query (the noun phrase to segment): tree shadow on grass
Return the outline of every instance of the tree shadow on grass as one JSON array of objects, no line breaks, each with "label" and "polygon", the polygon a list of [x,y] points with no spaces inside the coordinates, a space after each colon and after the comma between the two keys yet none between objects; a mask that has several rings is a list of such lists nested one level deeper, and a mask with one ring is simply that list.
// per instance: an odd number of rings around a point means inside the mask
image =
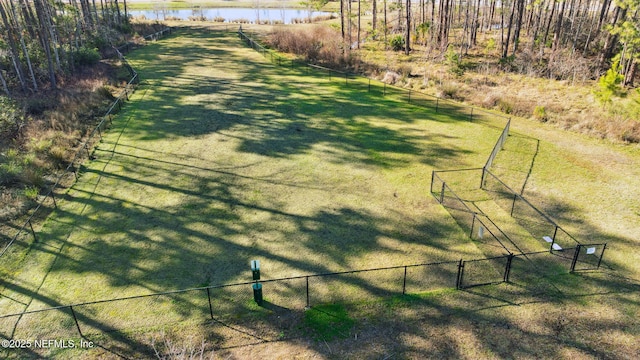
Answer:
[{"label": "tree shadow on grass", "polygon": [[[87,284],[64,284],[65,292],[81,294],[89,301],[113,296],[113,290],[128,295],[249,280],[249,259],[262,258],[267,278],[322,273],[377,265],[376,261],[365,263],[362,254],[385,257],[450,260],[461,255],[449,253],[450,242],[462,238],[453,220],[424,214],[424,219],[402,219],[404,213],[391,211],[396,208],[370,209],[349,200],[366,201],[366,181],[357,195],[329,206],[333,189],[309,176],[298,179],[276,170],[254,175],[249,161],[206,164],[209,159],[163,149],[163,141],[194,141],[212,135],[236,141],[236,151],[244,156],[255,155],[270,161],[288,160],[320,146],[330,147],[328,163],[343,164],[352,162],[382,171],[408,166],[405,156],[413,156],[425,164],[444,164],[471,150],[451,144],[443,151],[434,146],[429,150],[440,152],[437,160],[423,153],[427,143],[437,143],[432,134],[420,134],[415,125],[419,120],[414,110],[388,109],[398,104],[387,101],[379,109],[364,96],[328,87],[326,96],[312,96],[324,88],[288,85],[281,73],[247,59],[233,65],[246,71],[241,77],[229,80],[184,73],[184,63],[167,64],[171,56],[187,56],[204,69],[215,64],[214,56],[234,56],[233,51],[219,49],[208,52],[209,46],[199,45],[188,50],[178,49],[139,58],[150,63],[139,71],[157,86],[122,113],[134,118],[124,129],[117,123],[111,131],[124,130],[127,138],[120,141],[106,140],[96,153],[98,160],[82,169],[81,180],[65,198],[70,208],[61,208],[50,221],[41,252],[47,242],[64,244],[47,276],[53,290],[68,277],[79,275],[86,279],[94,279],[104,287]],[[158,311],[176,313],[176,317],[208,314],[206,298],[201,290],[192,297],[165,295],[155,308],[137,300],[126,300],[155,317]],[[128,317],[127,306],[85,307],[82,321],[98,331],[115,334],[137,322],[119,323],[117,316]],[[237,289],[220,289],[214,311],[231,315],[254,312],[247,286]],[[390,293],[390,285],[355,276],[343,276],[338,285],[347,289],[357,288],[372,297]],[[432,300],[423,306],[433,306],[440,314],[425,318],[436,327],[473,316],[454,306]],[[428,338],[433,332],[420,326],[403,330],[399,322],[394,322],[388,333],[393,341],[406,334]],[[298,294],[300,282],[272,293],[274,306],[288,308],[287,294]],[[301,191],[314,202],[309,208],[296,208],[286,197]],[[446,354],[463,355],[452,343],[453,337],[441,336]],[[376,111],[389,119],[387,125],[368,122],[366,118]],[[421,350],[402,345],[386,343],[382,346],[410,354]],[[476,321],[514,323],[497,316],[476,315]],[[227,38],[200,33],[201,39],[217,39],[230,48],[237,45]],[[455,267],[442,270],[442,277],[455,279]],[[11,290],[33,298],[32,290],[15,287]],[[118,352],[137,347],[123,339]],[[158,68],[161,62],[162,70],[155,73],[146,69]],[[536,355],[529,347],[521,354]],[[455,119],[438,119],[452,124]],[[397,317],[410,322],[416,318]],[[445,134],[448,141],[457,137]],[[168,315],[169,325],[176,320]],[[482,335],[471,329],[473,336]],[[394,265],[404,265],[399,259]]]}]

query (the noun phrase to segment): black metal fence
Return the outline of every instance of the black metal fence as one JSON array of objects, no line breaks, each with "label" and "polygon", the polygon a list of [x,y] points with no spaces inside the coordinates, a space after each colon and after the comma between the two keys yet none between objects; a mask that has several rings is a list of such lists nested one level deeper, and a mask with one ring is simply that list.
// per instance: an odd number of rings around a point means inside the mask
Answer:
[{"label": "black metal fence", "polygon": [[[129,100],[129,96],[134,92],[136,87],[139,82],[139,76],[127,62],[120,50],[127,51],[131,49],[132,44],[126,44],[116,49],[116,53],[129,71],[131,78],[117,98],[114,101],[102,117],[101,120],[77,149],[73,158],[68,164],[66,168],[59,174],[53,184],[46,190],[34,209],[23,224],[18,229],[16,233],[0,251],[0,258],[4,256],[14,244],[19,243],[24,247],[28,247],[33,241],[37,241],[37,234],[33,226],[36,218],[47,205],[45,203],[49,202],[57,209],[56,194],[56,189],[62,186],[67,180],[71,173],[77,181],[80,166],[86,159],[91,157],[94,144],[102,138],[102,132],[112,124],[114,114],[121,110],[124,102]],[[171,29],[168,28],[144,38],[155,39],[171,33]]]},{"label": "black metal fence", "polygon": [[491,195],[495,202],[503,208],[513,218],[535,238],[547,242],[550,250],[551,251],[574,247],[581,243],[562,228],[548,216],[538,209],[522,196],[508,186],[488,169],[484,167],[481,188]]},{"label": "black metal fence", "polygon": [[[53,307],[0,316],[0,334],[14,338],[48,338],[64,336],[83,336],[105,332],[120,331],[142,328],[151,328],[179,322],[207,319],[224,320],[238,317],[256,310],[256,294],[252,282],[246,282],[181,290]],[[460,261],[430,263],[310,275],[285,278],[260,280],[262,305],[292,310],[301,310],[320,304],[377,300],[396,295],[422,293],[441,289],[458,287]],[[44,327],[37,324],[50,324]],[[50,333],[54,328],[55,334]]]},{"label": "black metal fence", "polygon": [[[490,258],[441,262],[310,275],[285,278],[260,280],[259,302],[262,307],[289,310],[303,310],[317,305],[379,300],[398,295],[416,294],[450,288],[463,289],[478,286],[508,282],[531,284],[539,281],[541,277],[579,270],[598,269],[606,244],[591,245],[581,245],[573,249],[563,249],[564,257],[557,252],[550,253],[510,254]],[[82,336],[137,329],[156,329],[163,326],[183,322],[208,320],[227,321],[256,311],[258,299],[254,281],[180,290],[46,308],[0,316],[0,333],[7,338],[39,339]]]},{"label": "black metal fence", "polygon": [[311,63],[298,59],[287,58],[273,50],[266,48],[240,27],[238,33],[241,40],[248,46],[260,53],[272,63],[281,66],[300,69],[316,76],[321,76],[333,81],[340,81],[350,88],[357,89],[381,96],[403,100],[417,106],[431,109],[439,113],[452,113],[461,118],[465,118],[471,121],[491,120],[501,118],[508,121],[510,118],[479,108],[458,103],[451,100],[410,89],[402,88],[390,85],[384,82],[355,73],[337,70]]}]

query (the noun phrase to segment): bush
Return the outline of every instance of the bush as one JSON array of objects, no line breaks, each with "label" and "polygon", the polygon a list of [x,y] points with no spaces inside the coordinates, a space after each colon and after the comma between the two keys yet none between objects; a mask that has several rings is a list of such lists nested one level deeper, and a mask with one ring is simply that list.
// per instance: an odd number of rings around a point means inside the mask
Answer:
[{"label": "bush", "polygon": [[298,55],[304,56],[307,61],[321,64],[325,66],[338,68],[351,67],[356,63],[356,57],[346,56],[345,57],[340,35],[335,29],[323,26],[315,26],[304,30],[277,29],[268,36],[266,40],[268,46],[279,51],[291,53]]},{"label": "bush", "polygon": [[394,51],[400,51],[404,49],[405,45],[405,40],[403,36],[401,35],[396,35],[389,40],[389,44]]},{"label": "bush", "polygon": [[546,112],[546,110],[544,106],[536,106],[534,109],[533,114],[534,118],[542,122],[547,122],[548,120],[548,116]]},{"label": "bush", "polygon": [[23,112],[19,108],[16,102],[4,96],[0,96],[0,133],[8,132],[13,130],[18,131],[20,127],[24,124],[24,119]]},{"label": "bush", "polygon": [[32,97],[27,100],[25,104],[25,112],[30,115],[38,116],[43,114],[46,111],[55,108],[55,100],[45,97]]},{"label": "bush", "polygon": [[439,88],[438,95],[439,96],[445,99],[451,99],[461,101],[465,100],[463,96],[459,94],[460,88],[460,86],[456,84],[444,84]]},{"label": "bush", "polygon": [[465,70],[461,63],[460,58],[457,52],[453,48],[449,48],[445,56],[445,62],[449,67],[449,72],[454,75],[459,77],[464,74]]},{"label": "bush", "polygon": [[411,76],[412,66],[409,64],[403,64],[398,67],[398,73],[402,75],[404,77],[409,77]]},{"label": "bush", "polygon": [[101,56],[97,48],[80,47],[75,53],[74,57],[74,61],[77,66],[84,66],[91,65],[95,64],[101,60]]}]

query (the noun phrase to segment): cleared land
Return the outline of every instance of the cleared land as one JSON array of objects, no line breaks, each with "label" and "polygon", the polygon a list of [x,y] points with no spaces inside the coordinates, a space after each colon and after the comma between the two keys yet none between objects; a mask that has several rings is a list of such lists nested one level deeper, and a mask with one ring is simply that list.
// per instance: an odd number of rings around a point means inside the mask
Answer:
[{"label": "cleared land", "polygon": [[[481,257],[485,256],[428,193],[431,169],[482,167],[504,123],[472,122],[350,88],[303,71],[272,66],[230,33],[191,31],[154,44],[130,55],[129,60],[145,81],[94,153],[96,158],[82,169],[80,179],[41,230],[40,241],[25,253],[17,246],[6,265],[0,308],[6,313],[162,291],[250,280],[249,260],[261,259],[264,279],[356,269]],[[225,350],[240,357],[268,351],[278,357],[297,352],[305,356],[380,356],[388,354],[410,357],[428,353],[460,357],[514,356],[546,356],[560,352],[561,357],[627,355],[637,351],[638,307],[637,285],[599,273],[560,278],[553,297],[533,297],[525,285],[508,285],[467,292],[447,292],[414,301],[391,301],[347,309],[356,322],[356,337],[326,345],[297,340],[272,344],[272,348]],[[531,177],[516,178],[545,210],[567,222],[577,236],[594,235],[615,243],[606,263],[620,275],[639,278],[632,253],[638,228],[637,201],[624,201],[639,191],[621,172],[638,173],[636,150],[575,145],[576,135],[560,135],[548,129],[532,129],[524,122],[514,125],[515,131],[546,139],[536,148],[520,145],[504,152],[528,160]],[[230,347],[247,332],[243,324],[217,333],[214,324],[202,324],[206,303],[177,296],[154,302],[96,305],[79,318],[83,327],[99,330],[140,328],[139,333],[160,328],[136,317],[153,318],[152,324],[172,323],[170,331],[183,334],[215,332],[204,340]],[[2,324],[2,334],[24,339],[47,336],[53,332],[65,338],[78,338],[70,315],[62,312]],[[150,351],[137,331],[107,351],[77,349],[60,356],[116,356],[113,352]],[[580,185],[585,174],[600,191],[614,179],[621,181],[619,190],[598,193],[599,211],[588,206],[594,190]],[[256,341],[278,339],[277,332],[298,319],[288,318],[274,321],[262,337],[248,336]],[[503,158],[504,168],[525,162]],[[197,326],[174,323],[195,317]],[[593,158],[571,155],[582,149]],[[604,159],[612,170],[600,171]],[[240,304],[250,308],[250,294]],[[581,319],[580,313],[599,320]],[[581,219],[580,227],[569,219]],[[437,325],[425,329],[423,322]]]}]

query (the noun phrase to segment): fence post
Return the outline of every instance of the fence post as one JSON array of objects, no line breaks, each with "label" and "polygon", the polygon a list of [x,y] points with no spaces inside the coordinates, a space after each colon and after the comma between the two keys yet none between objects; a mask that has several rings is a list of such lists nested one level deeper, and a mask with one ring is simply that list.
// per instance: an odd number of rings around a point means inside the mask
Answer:
[{"label": "fence post", "polygon": [[512,252],[508,256],[505,270],[504,277],[504,282],[509,282],[509,278],[511,269],[512,261],[515,256]]},{"label": "fence post", "polygon": [[473,121],[473,112],[474,108],[472,107],[471,106],[470,117],[470,121]]},{"label": "fence post", "polygon": [[79,324],[75,311],[74,311],[72,306],[69,306],[70,309],[76,325],[78,331],[80,335],[80,336],[84,338],[84,336],[79,325]]},{"label": "fence post", "polygon": [[306,307],[309,308],[310,306],[309,288],[309,276],[306,276]]},{"label": "fence post", "polygon": [[554,243],[557,235],[558,229],[559,228],[558,225],[555,225],[555,227],[553,237],[553,239]]},{"label": "fence post", "polygon": [[607,243],[605,243],[602,251],[601,254],[600,258],[597,265],[597,269],[599,269],[600,266],[607,246]]},{"label": "fence post", "polygon": [[510,212],[510,216],[513,217],[513,216],[515,205],[518,195],[514,193],[514,198],[512,204],[511,210]]},{"label": "fence post", "polygon": [[31,221],[31,219],[29,219],[28,222],[29,225],[33,236],[34,238],[34,242],[37,242],[37,239],[36,234],[33,228]]},{"label": "fence post", "polygon": [[210,312],[210,316],[212,320],[214,319],[212,306],[210,293],[210,289],[208,288],[206,288],[206,292],[207,292],[209,308]]},{"label": "fence post", "polygon": [[406,293],[406,286],[407,270],[407,266],[404,266],[404,273],[403,284],[402,295],[405,295]]},{"label": "fence post", "polygon": [[473,239],[473,235],[474,227],[475,223],[476,215],[474,212],[473,215],[471,227],[470,233],[469,237],[472,239]]},{"label": "fence post", "polygon": [[440,204],[442,204],[444,199],[444,196],[446,184],[443,180],[442,188],[441,189],[440,200]]},{"label": "fence post", "polygon": [[433,188],[435,177],[435,170],[432,170],[431,182],[430,187],[430,192],[433,194],[434,193]]},{"label": "fence post", "polygon": [[57,203],[54,195],[54,191],[55,187],[52,187],[51,192],[50,190],[50,195],[53,201],[54,205],[54,206],[57,210],[58,206],[57,208]]},{"label": "fence post", "polygon": [[484,186],[486,174],[486,164],[485,167],[482,168],[481,182],[480,187],[481,190],[484,190]]},{"label": "fence post", "polygon": [[575,249],[574,257],[573,258],[570,269],[570,272],[574,272],[575,271],[575,267],[581,250],[582,245],[580,244],[579,243]]},{"label": "fence post", "polygon": [[462,288],[462,282],[464,265],[464,261],[461,259],[460,258],[458,266],[458,270],[456,282],[456,289],[458,289],[458,290]]}]

